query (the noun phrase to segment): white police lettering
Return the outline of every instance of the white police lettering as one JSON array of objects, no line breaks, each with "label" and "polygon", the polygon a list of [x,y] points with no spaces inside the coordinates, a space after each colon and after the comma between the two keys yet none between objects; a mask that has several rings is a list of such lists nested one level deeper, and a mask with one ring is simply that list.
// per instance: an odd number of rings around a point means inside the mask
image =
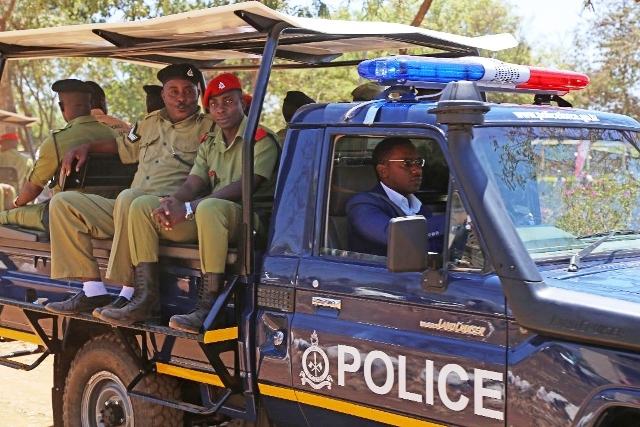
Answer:
[{"label": "white police lettering", "polygon": [[597,116],[593,114],[582,114],[562,112],[536,111],[514,111],[513,113],[517,118],[522,119],[554,120],[571,120],[580,121],[585,123],[594,122],[600,122]]},{"label": "white police lettering", "polygon": [[[465,410],[469,405],[470,397],[457,391],[452,397],[448,392],[447,385],[463,383],[473,383],[474,415],[500,420],[505,419],[502,411],[485,408],[484,403],[484,398],[503,401],[503,373],[474,368],[472,380],[466,369],[457,364],[447,364],[438,371],[432,360],[426,360],[424,373],[425,387],[424,402],[428,405],[435,405],[434,395],[436,386],[440,400],[448,409],[456,412]],[[364,356],[357,348],[345,345],[338,345],[337,357],[338,361],[338,386],[346,386],[348,373],[356,374],[362,369],[365,382],[370,391],[376,394],[385,395],[391,392],[396,382],[395,375],[394,358],[379,350],[374,350]],[[398,373],[398,398],[419,403],[423,402],[423,396],[418,393],[407,391],[407,358],[400,354],[397,359]],[[380,369],[386,369],[386,376],[380,376]],[[372,372],[375,366],[376,382],[374,382]],[[484,387],[487,381],[491,381],[491,388]],[[453,400],[454,395],[457,399]]]}]

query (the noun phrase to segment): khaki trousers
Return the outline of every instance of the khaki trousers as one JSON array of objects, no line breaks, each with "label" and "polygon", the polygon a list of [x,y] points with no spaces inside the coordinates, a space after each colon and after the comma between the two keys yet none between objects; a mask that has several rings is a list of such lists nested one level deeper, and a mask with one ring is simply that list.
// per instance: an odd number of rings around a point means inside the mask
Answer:
[{"label": "khaki trousers", "polygon": [[38,203],[36,204],[22,206],[5,211],[0,212],[0,225],[15,225],[26,228],[41,231],[45,230],[42,220],[43,214],[46,207],[46,203]]},{"label": "khaki trousers", "polygon": [[134,282],[127,230],[129,208],[135,199],[146,194],[140,191],[128,189],[121,192],[115,200],[102,197],[97,195],[74,192],[63,192],[54,196],[50,203],[50,223],[51,257],[51,278],[100,278],[100,273],[97,262],[93,256],[92,238],[103,239],[113,238],[106,278],[126,286],[133,286]]},{"label": "khaki trousers", "polygon": [[[129,215],[129,237],[131,256],[134,265],[144,262],[158,262],[159,240],[164,239],[179,243],[192,243],[199,242],[199,251],[202,273],[224,273],[229,243],[235,243],[242,219],[242,211],[240,206],[236,203],[225,200],[209,198],[199,203],[196,210],[194,220],[181,222],[170,230],[166,230],[155,218],[151,217],[151,213],[160,206],[159,198],[154,196],[143,196],[138,198],[132,203]],[[255,225],[259,224],[257,214],[254,219]]]},{"label": "khaki trousers", "polygon": [[0,183],[0,212],[4,211],[4,207],[7,202],[11,200],[11,201],[15,199],[16,195],[16,191],[14,187],[10,184]]}]

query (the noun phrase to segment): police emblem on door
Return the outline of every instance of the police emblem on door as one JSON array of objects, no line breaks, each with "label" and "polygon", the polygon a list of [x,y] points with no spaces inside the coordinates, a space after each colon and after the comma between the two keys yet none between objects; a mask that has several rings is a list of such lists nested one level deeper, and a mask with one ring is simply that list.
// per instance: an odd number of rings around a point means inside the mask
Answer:
[{"label": "police emblem on door", "polygon": [[325,352],[318,345],[318,338],[315,329],[311,336],[311,346],[306,349],[302,356],[302,370],[300,373],[301,380],[303,385],[307,384],[316,389],[320,389],[326,386],[329,389],[331,389],[332,378],[329,374],[329,367],[328,358]]}]

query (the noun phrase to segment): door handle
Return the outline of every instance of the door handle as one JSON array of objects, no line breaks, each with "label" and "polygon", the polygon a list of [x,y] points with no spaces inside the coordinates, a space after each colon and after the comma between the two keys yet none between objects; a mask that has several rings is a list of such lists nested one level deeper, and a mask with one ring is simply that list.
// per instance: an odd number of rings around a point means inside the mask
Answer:
[{"label": "door handle", "polygon": [[324,307],[339,310],[341,309],[341,300],[337,299],[330,298],[324,297],[312,297],[312,305],[315,307]]}]

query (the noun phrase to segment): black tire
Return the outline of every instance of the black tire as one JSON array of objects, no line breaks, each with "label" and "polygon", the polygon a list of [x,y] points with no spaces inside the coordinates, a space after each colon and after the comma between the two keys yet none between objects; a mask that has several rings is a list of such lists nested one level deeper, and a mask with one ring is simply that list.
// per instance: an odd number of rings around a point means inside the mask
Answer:
[{"label": "black tire", "polygon": [[[63,418],[65,427],[183,427],[183,412],[172,408],[151,403],[127,396],[126,387],[138,373],[138,367],[121,341],[111,334],[96,337],[86,343],[75,356],[67,375],[63,399]],[[161,398],[179,400],[180,390],[176,379],[170,377],[153,374],[147,376],[136,386],[136,390]]]}]

